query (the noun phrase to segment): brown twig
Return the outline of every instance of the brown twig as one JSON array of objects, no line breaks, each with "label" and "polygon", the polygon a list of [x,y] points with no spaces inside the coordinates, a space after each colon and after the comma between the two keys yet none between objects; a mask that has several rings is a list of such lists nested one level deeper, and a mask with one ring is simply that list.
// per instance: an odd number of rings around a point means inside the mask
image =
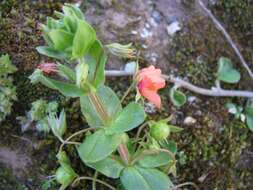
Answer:
[{"label": "brown twig", "polygon": [[199,4],[213,22],[217,29],[222,32],[222,33],[235,52],[243,66],[247,71],[253,81],[253,74],[250,68],[246,62],[240,51],[237,47],[236,45],[228,33],[222,25],[215,17],[212,13],[204,4],[201,0],[198,0]]}]

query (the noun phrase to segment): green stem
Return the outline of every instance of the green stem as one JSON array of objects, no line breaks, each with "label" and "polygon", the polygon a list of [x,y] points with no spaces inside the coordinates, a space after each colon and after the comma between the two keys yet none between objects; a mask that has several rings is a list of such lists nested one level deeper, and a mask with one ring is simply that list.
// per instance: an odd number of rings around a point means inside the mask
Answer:
[{"label": "green stem", "polygon": [[192,186],[197,190],[199,190],[198,186],[195,184],[191,182],[187,182],[183,183],[173,187],[172,190],[176,190],[180,188],[181,187],[188,186]]},{"label": "green stem", "polygon": [[129,163],[129,154],[128,149],[126,145],[122,143],[122,144],[119,145],[118,150],[119,153],[121,158],[127,166]]},{"label": "green stem", "polygon": [[98,172],[96,171],[95,171],[92,184],[92,190],[96,190],[96,181],[98,176]]},{"label": "green stem", "polygon": [[79,177],[73,181],[75,182],[72,183],[72,186],[74,186],[81,180],[91,180],[91,181],[95,180],[96,182],[104,185],[112,190],[118,190],[109,184],[101,180],[92,178],[93,177],[84,176],[83,177]]},{"label": "green stem", "polygon": [[120,101],[120,104],[122,104],[122,103],[127,96],[130,92],[132,89],[136,84],[137,83],[133,82],[132,83],[130,86],[124,94]]},{"label": "green stem", "polygon": [[[92,128],[88,128],[81,130],[73,134],[65,140],[64,139],[59,149],[59,152],[61,152],[63,148],[66,144],[74,144],[74,142],[70,142],[70,140],[76,136],[91,130],[95,130]],[[76,141],[75,144],[77,144]],[[78,144],[80,144],[79,142]]]}]

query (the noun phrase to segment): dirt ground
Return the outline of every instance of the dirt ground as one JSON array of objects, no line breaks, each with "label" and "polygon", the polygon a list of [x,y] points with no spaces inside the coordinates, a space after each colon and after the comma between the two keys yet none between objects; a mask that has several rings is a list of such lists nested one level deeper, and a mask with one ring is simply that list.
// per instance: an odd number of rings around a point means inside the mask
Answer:
[{"label": "dirt ground", "polygon": [[[214,84],[217,61],[221,56],[229,57],[242,73],[242,80],[241,84],[225,86],[229,88],[252,90],[253,85],[230,46],[203,11],[196,1],[172,0],[87,0],[81,3],[80,7],[84,11],[86,18],[95,28],[99,37],[104,44],[115,42],[126,44],[131,42],[141,54],[140,65],[143,66],[152,64],[162,69],[164,73],[174,74],[202,87],[209,88]],[[44,43],[42,39],[38,24],[45,21],[46,16],[52,15],[54,10],[60,10],[63,3],[67,1],[40,0],[34,1],[4,0],[0,5],[2,16],[0,20],[0,54],[9,52],[14,64],[20,69],[14,76],[14,82],[17,87],[18,99],[13,108],[13,112],[6,121],[0,124],[0,190],[18,189],[23,190],[53,190],[58,188],[52,180],[48,189],[47,186],[57,167],[55,153],[59,144],[51,134],[46,136],[33,130],[23,133],[15,117],[24,115],[29,110],[31,102],[39,98],[50,100],[59,100],[62,107],[66,108],[69,120],[70,132],[78,129],[83,121],[80,115],[79,102],[75,100],[66,100],[58,94],[40,85],[32,86],[27,78],[40,62],[47,59],[36,52],[35,47]],[[253,135],[245,125],[228,114],[224,105],[230,100],[243,105],[246,100],[238,98],[212,98],[200,96],[184,90],[188,97],[187,104],[179,109],[173,106],[168,97],[168,88],[162,91],[164,110],[150,116],[155,118],[159,117],[163,118],[170,114],[174,115],[173,124],[183,127],[185,131],[171,137],[178,142],[178,152],[177,176],[172,178],[173,182],[177,184],[188,181],[196,183],[201,189],[218,190],[253,189]],[[253,31],[242,31],[235,27],[230,25],[230,20],[224,20],[219,6],[209,6],[220,20],[221,19],[249,63],[253,63],[253,38],[251,38]],[[120,96],[130,81],[129,77],[120,79],[108,79],[108,84],[114,88]],[[126,60],[110,57],[107,65],[107,69],[120,69],[130,60]],[[168,35],[168,27],[174,22],[179,22],[180,30],[173,35]],[[91,171],[81,165],[73,153],[73,164],[88,176]],[[184,121],[188,117],[195,119],[194,123],[186,125]],[[89,184],[84,184],[83,189],[89,189]],[[78,3],[77,1],[68,1]]]}]

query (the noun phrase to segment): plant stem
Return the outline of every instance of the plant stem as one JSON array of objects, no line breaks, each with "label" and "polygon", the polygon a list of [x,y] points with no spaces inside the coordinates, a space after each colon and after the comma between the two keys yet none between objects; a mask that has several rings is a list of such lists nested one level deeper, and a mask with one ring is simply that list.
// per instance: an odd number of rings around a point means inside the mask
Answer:
[{"label": "plant stem", "polygon": [[212,13],[204,4],[201,0],[198,0],[199,4],[202,8],[207,14],[210,17],[217,29],[221,31],[225,37],[227,41],[231,46],[237,55],[240,60],[240,61],[245,69],[246,69],[252,80],[253,78],[253,74],[251,70],[245,60],[241,53],[232,39],[228,33],[222,25],[215,17]]},{"label": "plant stem", "polygon": [[96,171],[95,171],[92,184],[92,190],[96,190],[96,181],[98,176],[98,172]]},{"label": "plant stem", "polygon": [[93,104],[97,112],[101,118],[102,121],[106,123],[107,119],[108,121],[108,116],[101,103],[99,99],[95,93],[91,93],[87,96],[91,99],[90,100]]},{"label": "plant stem", "polygon": [[81,130],[73,134],[65,140],[64,140],[59,149],[59,152],[62,151],[62,150],[64,146],[64,145],[68,144],[72,144],[74,142],[69,142],[70,140],[76,136],[91,130],[94,130],[94,128],[88,128]]},{"label": "plant stem", "polygon": [[180,87],[184,88],[196,93],[208,96],[221,97],[244,97],[253,98],[253,92],[249,91],[231,90],[225,90],[220,88],[214,87],[211,89],[207,89],[196,86],[190,83],[178,78],[176,78],[170,75],[162,75],[163,78],[179,86]]},{"label": "plant stem", "polygon": [[96,182],[104,185],[112,190],[118,190],[109,184],[101,180],[92,178],[93,177],[84,176],[82,177],[78,177],[77,180],[76,178],[72,184],[72,186],[75,186],[77,182],[79,182],[81,180],[89,180],[94,181],[92,180],[96,181]]},{"label": "plant stem", "polygon": [[118,150],[119,153],[121,158],[127,166],[129,162],[129,154],[128,149],[126,145],[122,143],[122,144],[119,145]]},{"label": "plant stem", "polygon": [[[217,97],[242,97],[253,98],[253,92],[249,91],[231,90],[226,90],[215,87],[211,89],[207,89],[196,86],[192,84],[181,79],[175,77],[171,75],[162,75],[166,80],[179,86],[186,89],[201,95]],[[122,76],[121,73],[117,73],[119,74],[115,73],[120,71],[114,71],[116,72],[112,75],[107,75],[110,76]],[[132,75],[135,73],[129,73],[125,72],[126,75]]]},{"label": "plant stem", "polygon": [[142,131],[148,124],[150,122],[146,121],[148,122],[143,123],[138,129],[136,136],[136,140],[137,139],[139,138]]},{"label": "plant stem", "polygon": [[130,92],[132,89],[136,84],[135,82],[132,82],[130,86],[124,94],[120,101],[121,104]]},{"label": "plant stem", "polygon": [[173,187],[172,190],[176,190],[181,187],[188,186],[192,186],[196,189],[198,190],[199,189],[197,185],[191,182],[186,182],[184,183],[183,183]]}]

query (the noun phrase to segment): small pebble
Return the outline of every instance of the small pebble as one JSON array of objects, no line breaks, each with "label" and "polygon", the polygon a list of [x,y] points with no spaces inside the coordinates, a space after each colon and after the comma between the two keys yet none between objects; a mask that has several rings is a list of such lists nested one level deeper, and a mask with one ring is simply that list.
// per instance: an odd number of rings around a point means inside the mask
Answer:
[{"label": "small pebble", "polygon": [[197,98],[194,96],[189,96],[188,98],[188,102],[191,103],[195,102]]},{"label": "small pebble", "polygon": [[153,33],[146,28],[143,28],[140,34],[141,37],[143,38],[147,38],[153,35]]},{"label": "small pebble", "polygon": [[169,25],[173,23],[174,22],[178,22],[178,20],[177,16],[173,15],[173,16],[166,17],[168,18],[166,20]]},{"label": "small pebble", "polygon": [[157,112],[155,111],[157,111],[155,106],[154,105],[154,104],[147,102],[149,103],[145,103],[144,105],[144,109],[146,113],[153,114]]},{"label": "small pebble", "polygon": [[197,121],[196,119],[190,116],[189,116],[185,118],[183,123],[185,124],[183,125],[190,126],[194,125]]},{"label": "small pebble", "polygon": [[132,61],[133,62],[129,62],[125,65],[124,70],[125,71],[129,73],[133,73],[134,74],[136,70],[136,64],[137,66],[136,62]]},{"label": "small pebble", "polygon": [[181,27],[179,22],[177,21],[172,23],[168,26],[167,27],[167,33],[171,36],[172,36],[176,33],[181,30]]},{"label": "small pebble", "polygon": [[159,24],[162,20],[162,16],[160,12],[156,10],[154,10],[151,15],[151,16],[155,21],[155,22]]}]

